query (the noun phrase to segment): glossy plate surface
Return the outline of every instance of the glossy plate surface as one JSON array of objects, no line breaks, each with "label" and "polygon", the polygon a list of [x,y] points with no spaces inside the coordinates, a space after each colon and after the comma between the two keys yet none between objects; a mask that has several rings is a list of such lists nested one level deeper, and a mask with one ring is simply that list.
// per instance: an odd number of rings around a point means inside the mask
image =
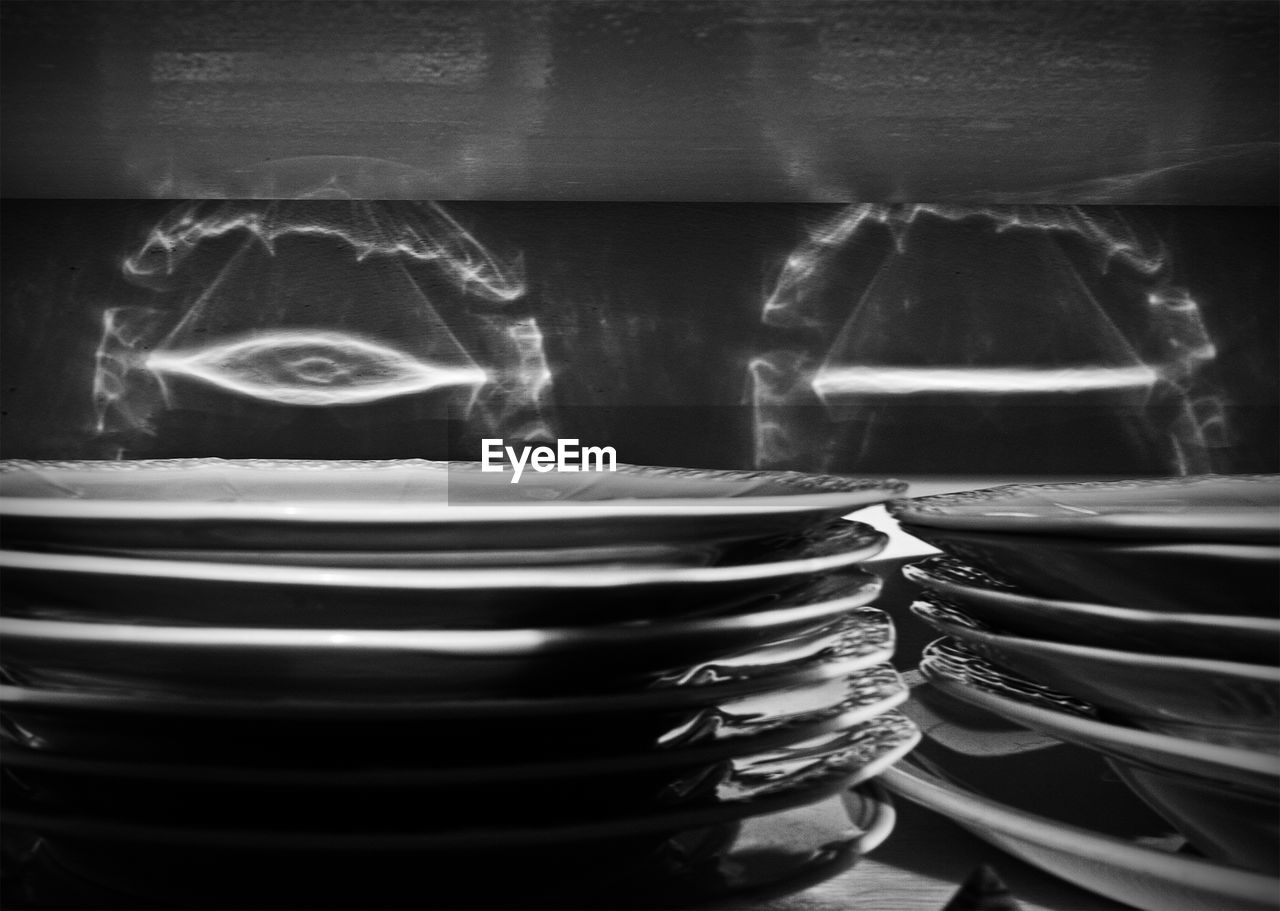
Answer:
[{"label": "glossy plate surface", "polygon": [[0,730],[4,767],[36,775],[49,774],[99,783],[103,796],[123,784],[261,788],[320,786],[337,790],[514,783],[521,787],[547,779],[600,779],[621,774],[709,763],[773,749],[862,724],[901,705],[908,696],[906,685],[889,665],[881,665],[838,680],[789,691],[781,690],[697,712],[635,751],[616,754],[541,756],[528,749],[522,728],[497,725],[484,744],[457,757],[449,754],[447,726],[436,732],[435,750],[394,749],[384,755],[378,744],[378,728],[365,728],[361,745],[342,744],[344,729],[340,723],[332,724],[325,749],[301,737],[289,749],[269,750],[249,739],[231,739],[221,750],[210,748],[209,735],[186,738],[190,730],[178,724],[167,739],[158,731],[152,750],[119,750],[119,737],[99,753],[60,749],[67,744],[32,733],[13,723]]},{"label": "glossy plate surface", "polygon": [[956,643],[944,639],[927,646],[919,670],[934,687],[948,695],[1055,738],[1094,749],[1111,756],[1171,772],[1183,773],[1273,798],[1280,794],[1280,756],[1190,740],[1098,720],[1095,709],[1089,704],[996,668]]},{"label": "glossy plate surface", "polygon": [[330,832],[400,830],[411,820],[414,830],[440,831],[500,826],[524,827],[533,819],[541,826],[595,823],[652,812],[702,808],[750,797],[764,788],[780,787],[837,767],[858,777],[881,768],[887,755],[897,756],[914,741],[916,733],[907,719],[891,711],[855,724],[760,752],[745,749],[723,760],[590,776],[544,777],[536,782],[403,782],[399,787],[364,787],[356,779],[338,783],[289,781],[263,786],[225,774],[188,782],[146,781],[30,766],[6,769],[6,785],[17,801],[42,812],[102,816],[129,822],[197,827]]},{"label": "glossy plate surface", "polygon": [[192,704],[130,698],[125,700],[15,688],[3,695],[5,736],[42,757],[170,765],[173,770],[158,777],[182,780],[181,768],[198,777],[201,768],[249,770],[292,769],[298,781],[341,782],[373,786],[385,780],[422,784],[524,781],[570,774],[586,777],[715,761],[748,752],[752,743],[766,750],[864,721],[903,701],[904,686],[891,666],[881,665],[851,675],[789,685],[693,707],[609,709],[608,700],[595,700],[592,712],[583,713],[580,699],[558,715],[566,700],[525,700],[518,706],[488,704],[489,712],[440,714],[431,705],[405,704],[398,713],[353,711],[349,703],[291,701],[263,713],[242,701]]},{"label": "glossy plate surface", "polygon": [[[452,656],[543,663],[553,658],[567,667],[607,663],[613,668],[666,667],[780,639],[801,631],[816,629],[872,601],[883,589],[880,578],[859,569],[847,569],[807,580],[801,587],[754,603],[749,610],[687,620],[660,620],[586,626],[501,629],[439,629],[351,630],[353,648],[363,639],[375,643],[391,632],[407,648],[428,651],[446,660]],[[6,615],[31,619],[106,623],[99,610],[6,603]],[[273,636],[300,644],[309,636],[320,637],[321,631],[304,627],[290,627],[273,631],[257,627],[239,627],[223,631],[227,641],[253,642]]]},{"label": "glossy plate surface", "polygon": [[1088,715],[1090,706],[994,668],[957,645],[942,640],[927,648],[919,669],[923,675],[941,693],[1054,739],[1090,749],[1106,757],[1122,780],[1164,816],[1202,853],[1217,860],[1274,874],[1280,873],[1280,755],[1203,743],[1103,722]]},{"label": "glossy plate surface", "polygon": [[931,593],[962,606],[972,617],[1016,634],[1080,645],[1153,653],[1273,664],[1280,653],[1280,619],[1237,615],[1177,613],[1046,598],[1035,595],[978,568],[946,555],[936,555],[902,568],[905,576]]},{"label": "glossy plate surface", "polygon": [[1053,641],[1002,634],[945,603],[927,600],[914,603],[911,609],[917,617],[997,666],[1061,692],[1088,701],[1113,720],[1196,740],[1275,752],[1280,750],[1280,666],[1147,654],[1058,643]]},{"label": "glossy plate surface", "polygon": [[[763,584],[761,593],[713,610],[691,610],[687,616],[642,618],[613,623],[496,628],[455,628],[418,623],[395,624],[389,621],[413,609],[376,605],[365,613],[387,612],[387,623],[380,624],[357,610],[343,611],[299,603],[298,612],[281,614],[286,623],[270,624],[272,617],[258,616],[255,622],[226,627],[204,624],[208,636],[244,643],[291,640],[300,644],[305,637],[346,630],[371,643],[391,633],[404,634],[416,649],[431,649],[442,655],[534,658],[555,655],[572,662],[574,653],[607,655],[618,661],[659,649],[677,661],[682,654],[705,656],[709,647],[725,649],[774,639],[792,631],[815,628],[873,600],[883,588],[881,578],[854,566],[801,578],[798,583],[779,587]],[[66,623],[91,623],[103,626],[140,624],[152,629],[183,623],[188,636],[199,636],[180,607],[166,613],[174,616],[151,616],[127,605],[107,604],[85,597],[86,604],[52,601],[33,594],[23,595],[24,587],[10,580],[3,614],[8,617]],[[530,594],[535,603],[554,614],[555,610]],[[356,604],[358,595],[346,592]]]},{"label": "glossy plate surface", "polygon": [[[216,825],[178,820],[168,823],[77,812],[76,807],[52,805],[24,789],[15,789],[8,808],[10,824],[52,836],[86,837],[199,849],[230,849],[257,852],[325,851],[351,853],[496,848],[572,842],[668,832],[732,821],[813,803],[880,774],[917,744],[920,731],[901,713],[889,712],[862,726],[802,744],[737,760],[687,805],[661,807],[658,800],[640,812],[596,818],[582,817],[553,824],[526,818],[476,823],[442,821],[408,807],[371,823],[352,825],[342,818],[310,825],[305,819],[229,819]],[[318,807],[311,814],[324,814]]]},{"label": "glossy plate surface", "polygon": [[908,524],[977,531],[1044,533],[1091,537],[1280,543],[1280,475],[1204,475],[1158,479],[1006,485],[992,488],[893,501],[888,508],[893,516]]},{"label": "glossy plate surface", "polygon": [[[204,562],[329,567],[370,567],[393,569],[485,567],[525,567],[591,564],[618,564],[633,563],[695,566],[716,564],[731,554],[733,542],[709,541],[703,544],[695,542],[663,544],[626,544],[577,547],[469,550],[292,550],[273,548],[236,549],[140,547],[127,547],[59,542],[47,548],[58,552],[121,557],[137,559],[184,560]],[[10,539],[6,542],[17,549],[46,549],[41,541],[18,541]]]},{"label": "glossy plate surface", "polygon": [[191,695],[138,689],[92,692],[77,688],[55,689],[0,683],[0,704],[9,714],[32,713],[53,716],[84,717],[88,716],[181,719],[220,719],[237,723],[260,722],[313,721],[326,724],[340,721],[381,723],[392,719],[425,721],[445,719],[481,722],[525,717],[541,719],[596,717],[600,720],[619,713],[709,707],[818,684],[833,683],[878,663],[879,650],[873,655],[855,648],[847,655],[839,645],[818,656],[779,668],[717,678],[674,678],[646,690],[537,697],[473,698],[395,697],[381,692],[368,695],[256,698],[245,695]]},{"label": "glossy plate surface", "polygon": [[218,550],[459,551],[508,551],[529,548],[592,548],[733,540],[793,532],[901,494],[907,486],[901,482],[771,471],[731,471],[618,465],[616,472],[526,472],[516,484],[510,472],[482,472],[478,463],[416,460],[350,461],[180,459],[166,460],[51,462],[15,460],[0,463],[0,510],[9,540],[85,546]]},{"label": "glossy plate surface", "polygon": [[6,593],[28,615],[48,605],[92,608],[93,618],[151,622],[195,622],[229,626],[300,626],[432,628],[524,627],[608,622],[724,610],[765,600],[818,574],[846,569],[875,556],[887,544],[888,536],[862,523],[839,521],[797,535],[734,549],[734,561],[715,566],[601,565],[435,569],[352,568],[239,564],[79,555],[9,550],[0,551]]},{"label": "glossy plate surface", "polygon": [[[685,908],[710,902],[763,900],[803,889],[845,871],[890,835],[896,818],[888,795],[873,781],[816,803],[708,828],[689,830],[634,846],[631,840],[607,842],[602,850],[589,845],[553,846],[559,862],[548,863],[547,852],[522,847],[512,854],[484,851],[482,859],[468,853],[430,857],[396,854],[384,860],[348,855],[319,882],[314,871],[289,883],[289,876],[306,870],[306,860],[274,856],[256,862],[266,875],[252,897],[225,875],[241,857],[216,852],[204,865],[189,851],[168,851],[175,865],[170,873],[141,862],[135,845],[119,849],[93,841],[38,844],[16,867],[23,900],[39,907],[118,909],[165,907],[208,899],[216,887],[222,907],[297,907],[299,884],[312,883],[327,907],[423,907],[425,902],[454,908],[497,903],[540,908],[597,908],[602,907]],[[476,880],[457,871],[475,869],[478,862],[513,875]],[[422,897],[423,876],[431,876],[433,897]],[[572,865],[574,877],[563,877],[566,862]]]},{"label": "glossy plate surface", "polygon": [[136,625],[0,617],[5,647],[0,663],[11,677],[30,685],[83,690],[138,690],[193,694],[255,695],[265,698],[318,695],[341,699],[379,694],[400,698],[457,698],[491,696],[636,694],[735,683],[805,671],[817,663],[839,659],[850,671],[890,659],[895,636],[889,617],[874,608],[854,608],[830,620],[735,652],[703,651],[686,664],[659,651],[615,651],[614,659],[584,651],[561,656],[524,652],[483,651],[483,643],[436,640],[436,631],[297,629]]},{"label": "glossy plate surface", "polygon": [[1276,617],[1280,610],[1280,546],[1260,544],[1169,542],[1153,543],[1033,534],[985,533],[904,524],[902,529],[952,555],[995,575],[1004,577],[1034,594],[1048,598],[1092,601],[1112,605],[1162,611]]},{"label": "glossy plate surface", "polygon": [[1209,908],[1255,911],[1274,909],[1279,882],[1272,877],[1207,860],[1178,850],[1185,842],[1171,827],[1112,775],[1105,762],[1089,750],[1054,742],[1003,721],[1000,717],[947,697],[928,684],[914,688],[909,712],[926,733],[923,742],[911,756],[883,775],[883,781],[895,794],[933,809],[999,848],[1082,887],[1146,911],[1202,911]]}]

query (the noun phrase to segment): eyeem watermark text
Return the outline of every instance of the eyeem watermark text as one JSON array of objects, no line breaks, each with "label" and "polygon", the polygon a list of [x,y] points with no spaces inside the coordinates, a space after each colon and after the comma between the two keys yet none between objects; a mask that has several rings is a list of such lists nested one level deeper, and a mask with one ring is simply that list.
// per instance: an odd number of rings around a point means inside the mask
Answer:
[{"label": "eyeem watermark text", "polygon": [[513,467],[512,484],[518,483],[526,467],[540,473],[552,472],[606,471],[613,472],[617,470],[616,450],[612,447],[580,446],[578,439],[571,438],[558,440],[555,446],[518,447],[506,446],[502,439],[484,438],[481,442],[481,470],[486,472],[505,471],[507,463]]}]

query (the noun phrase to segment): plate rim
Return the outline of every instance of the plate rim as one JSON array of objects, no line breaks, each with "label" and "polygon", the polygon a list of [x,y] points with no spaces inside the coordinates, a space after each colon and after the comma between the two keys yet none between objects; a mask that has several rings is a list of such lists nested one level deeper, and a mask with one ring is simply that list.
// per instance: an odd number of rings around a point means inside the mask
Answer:
[{"label": "plate rim", "polygon": [[[1124,762],[1140,762],[1128,751],[1135,750],[1157,755],[1172,755],[1272,781],[1269,789],[1273,794],[1280,786],[1280,756],[1273,757],[1259,752],[1204,742],[1192,741],[1157,732],[1111,724],[1101,720],[1029,704],[976,685],[967,685],[944,674],[932,671],[922,662],[919,672],[930,684],[959,700],[1056,738],[1088,745],[1092,749],[1113,754],[1123,749]],[[1153,766],[1147,760],[1142,765]]]},{"label": "plate rim", "polygon": [[1090,845],[1089,857],[1123,858],[1148,862],[1151,866],[1135,864],[1148,872],[1152,865],[1161,872],[1161,877],[1183,883],[1202,880],[1207,876],[1235,884],[1229,897],[1240,898],[1262,905],[1272,904],[1280,881],[1259,873],[1230,867],[1201,858],[1184,857],[1135,844],[1126,840],[1071,824],[1057,822],[1049,818],[1010,806],[996,799],[932,775],[921,768],[909,756],[881,775],[882,784],[892,793],[925,806],[958,823],[978,835],[978,829],[993,829],[995,823],[1017,830],[1004,833],[1005,837],[1030,841],[1044,848],[1080,856],[1078,842],[1085,839]]},{"label": "plate rim", "polygon": [[937,553],[903,566],[901,571],[911,581],[927,590],[979,603],[998,602],[1007,607],[1030,612],[1047,609],[1069,612],[1074,616],[1088,615],[1147,625],[1164,624],[1221,629],[1224,625],[1240,632],[1280,637],[1280,618],[1250,615],[1225,615],[1209,613],[1184,613],[1164,612],[1119,605],[1109,605],[1073,599],[1059,599],[1040,596],[1010,583],[1011,588],[988,588],[977,584],[941,577],[934,571],[931,564],[952,563],[979,573],[985,572],[953,555]]},{"label": "plate rim", "polygon": [[101,816],[52,813],[6,808],[8,825],[64,835],[110,837],[141,842],[162,838],[169,844],[196,846],[243,847],[259,850],[423,850],[433,848],[513,847],[535,843],[569,843],[596,838],[624,837],[666,830],[681,831],[780,812],[814,803],[856,787],[879,775],[909,752],[922,736],[913,723],[899,713],[905,737],[857,768],[825,772],[812,784],[799,784],[757,797],[728,801],[712,806],[547,827],[450,829],[427,833],[367,833],[261,830],[220,827],[202,832],[172,825],[124,822]]},{"label": "plate rim", "polygon": [[763,752],[866,723],[903,705],[910,696],[905,682],[875,702],[857,706],[785,731],[769,730],[756,735],[712,744],[695,743],[686,747],[584,759],[553,760],[504,765],[463,765],[427,768],[416,766],[322,770],[264,766],[186,766],[121,757],[66,755],[50,753],[4,739],[0,743],[7,743],[9,765],[53,772],[117,778],[142,778],[177,783],[197,783],[214,780],[205,774],[220,774],[234,770],[237,783],[247,778],[252,786],[270,786],[288,782],[305,786],[398,787],[420,784],[481,783],[488,781],[538,781],[585,774],[604,776],[727,759]]},{"label": "plate rim", "polygon": [[[1280,685],[1280,665],[1266,665],[1222,659],[1136,652],[1070,643],[966,626],[945,616],[937,616],[930,598],[915,599],[908,608],[912,614],[936,629],[943,635],[963,642],[967,638],[973,638],[985,645],[1035,653],[1040,658],[1067,659],[1075,658],[1142,667],[1146,669],[1179,669],[1183,671],[1228,676],[1250,681]],[[959,614],[968,618],[964,610],[955,610]]]},{"label": "plate rim", "polygon": [[1280,490],[1280,474],[1256,473],[1248,474],[1216,474],[1113,480],[1083,480],[1037,483],[1022,482],[909,498],[895,498],[886,504],[886,510],[899,522],[943,529],[1016,533],[1057,534],[1105,539],[1143,537],[1182,539],[1220,534],[1237,535],[1250,540],[1263,539],[1280,543],[1280,511],[1268,503],[1242,510],[1200,508],[1186,512],[1162,513],[1126,512],[1083,514],[1063,513],[1033,516],[976,514],[956,514],[947,508],[957,502],[999,501],[1007,497],[1048,492],[1095,489],[1129,490],[1138,488],[1183,486],[1201,482],[1222,481],[1271,485]]},{"label": "plate rim", "polygon": [[[796,514],[842,510],[847,512],[888,500],[908,489],[906,482],[893,478],[870,478],[776,470],[708,469],[618,464],[618,473],[647,477],[735,481],[765,480],[797,488],[794,493],[714,498],[709,497],[632,499],[528,502],[518,505],[381,503],[373,506],[361,501],[333,501],[329,504],[276,502],[132,501],[102,499],[0,496],[0,517],[129,522],[143,521],[247,521],[277,524],[435,525],[493,523],[576,523],[625,518],[664,518]],[[415,460],[239,460],[215,459],[134,460],[122,463],[106,460],[0,460],[0,474],[24,470],[191,470],[219,468],[261,470],[279,466],[318,474],[326,469],[372,471],[383,470],[478,471],[478,462]],[[127,505],[128,515],[120,515],[121,504]]]},{"label": "plate rim", "polygon": [[166,583],[194,582],[232,585],[396,591],[563,590],[613,590],[662,584],[711,585],[825,572],[871,560],[887,546],[890,536],[864,523],[838,519],[823,529],[828,546],[832,538],[847,537],[841,552],[772,561],[719,566],[691,566],[652,564],[589,564],[528,567],[400,568],[372,567],[328,567],[171,560],[5,549],[0,547],[0,570],[108,576],[116,579],[161,580]]},{"label": "plate rim", "polygon": [[805,668],[727,684],[679,687],[614,694],[565,697],[419,699],[393,702],[374,694],[360,699],[281,698],[268,701],[246,697],[180,696],[165,692],[89,692],[0,683],[0,708],[19,706],[28,711],[72,713],[90,711],[192,719],[212,717],[234,720],[265,719],[327,720],[357,718],[397,718],[421,720],[464,717],[508,717],[514,714],[589,716],[623,711],[676,710],[775,691],[820,684],[889,662],[893,654],[893,641],[875,653],[818,661]]},{"label": "plate rim", "polygon": [[[930,537],[943,541],[958,540],[962,542],[994,543],[1003,547],[1015,546],[1065,550],[1074,553],[1103,551],[1127,556],[1196,557],[1245,563],[1280,564],[1280,539],[1273,542],[1193,539],[1117,538],[1067,534],[1056,531],[1052,534],[1024,534],[1014,531],[933,526],[900,522],[902,532],[915,536],[914,528],[926,534],[920,538],[931,544]],[[933,544],[943,550],[942,545]]]},{"label": "plate rim", "polygon": [[[402,652],[499,659],[547,655],[546,639],[538,634],[561,629],[417,629],[317,627],[255,627],[121,622],[0,615],[0,635],[72,644],[110,643],[140,647],[206,649],[235,648],[289,651],[325,649],[335,651],[349,649],[362,652]],[[830,616],[830,625],[854,619],[864,620],[866,625],[884,629],[890,625],[889,615],[870,604],[878,595],[874,592],[861,592],[841,599],[774,612],[787,613],[782,622],[806,620],[814,613],[820,621]],[[728,629],[759,628],[755,615],[747,614],[671,623],[635,631],[659,642],[700,628],[719,633],[729,619],[741,620]],[[574,648],[592,646],[601,638],[635,643],[627,628],[604,629],[605,637],[596,636],[592,626],[562,628]],[[497,646],[471,640],[495,640]]]}]

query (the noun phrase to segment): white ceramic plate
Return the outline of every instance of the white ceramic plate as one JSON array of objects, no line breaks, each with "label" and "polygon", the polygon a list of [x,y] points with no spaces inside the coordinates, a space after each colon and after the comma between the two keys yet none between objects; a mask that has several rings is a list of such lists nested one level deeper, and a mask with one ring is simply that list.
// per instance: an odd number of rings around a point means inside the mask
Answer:
[{"label": "white ceramic plate", "polygon": [[1195,741],[1108,722],[1089,716],[1090,703],[1062,699],[1056,691],[994,668],[971,652],[944,639],[927,646],[919,669],[931,685],[943,693],[1058,740],[1090,748],[1125,761],[1197,777],[1272,798],[1280,797],[1280,755]]},{"label": "white ceramic plate", "polygon": [[1090,749],[1106,757],[1120,779],[1171,822],[1196,848],[1213,859],[1275,875],[1280,874],[1280,756],[1272,751],[1256,751],[1225,747],[1103,722],[1076,712],[1087,705],[1021,678],[1001,671],[959,646],[942,639],[926,648],[919,670],[938,692],[1057,740]]},{"label": "white ceramic plate", "polygon": [[1226,614],[1178,613],[1038,597],[955,558],[937,555],[902,568],[904,576],[929,591],[961,606],[974,617],[1017,634],[1081,645],[1153,653],[1273,664],[1280,655],[1280,619]]},{"label": "white ceramic plate", "polygon": [[[694,619],[642,621],[587,626],[510,629],[367,629],[347,631],[354,648],[359,641],[376,642],[392,632],[405,647],[441,658],[499,659],[546,668],[551,660],[564,667],[601,666],[625,672],[671,667],[766,643],[831,623],[845,613],[867,605],[878,596],[883,586],[880,578],[859,569],[847,569],[810,579],[796,590],[755,603],[750,610]],[[6,604],[6,615],[35,619],[105,622],[94,609],[81,610]],[[263,636],[301,644],[309,635],[313,642],[323,638],[324,631],[300,626],[264,633],[260,627],[241,627],[223,637],[248,642]],[[339,647],[341,640],[331,640],[335,630],[329,630],[328,646]]]},{"label": "white ceramic plate", "polygon": [[764,471],[725,471],[619,465],[617,472],[525,473],[516,485],[510,473],[482,472],[477,463],[423,461],[321,461],[182,459],[174,460],[47,462],[13,460],[0,463],[0,514],[10,541],[176,550],[192,547],[212,550],[465,551],[610,547],[742,539],[794,532],[903,493],[903,482]]},{"label": "white ceramic plate", "polygon": [[[91,641],[127,642],[149,637],[153,647],[172,646],[172,658],[190,650],[215,650],[233,660],[246,653],[250,662],[272,655],[304,668],[332,672],[332,654],[352,653],[337,660],[367,677],[393,674],[392,664],[416,663],[407,671],[412,679],[441,679],[457,673],[459,683],[523,681],[544,686],[558,678],[624,678],[733,656],[743,650],[814,634],[854,611],[888,635],[883,619],[862,610],[882,589],[878,578],[855,568],[813,579],[774,608],[695,619],[510,630],[332,630],[328,628],[172,627],[77,621],[77,612],[40,612],[33,618],[53,625],[35,628],[18,617],[0,618],[0,623],[28,630],[50,630],[50,640],[83,641],[87,650]],[[36,647],[48,646],[37,633]]]},{"label": "white ceramic plate", "polygon": [[893,501],[888,510],[903,523],[973,531],[1042,533],[1113,538],[1135,537],[1150,540],[1228,541],[1280,543],[1280,475],[1206,475],[1175,478],[1040,484],[1021,484]]},{"label": "white ceramic plate", "polygon": [[815,802],[877,776],[908,753],[919,741],[919,730],[901,713],[890,712],[877,719],[879,723],[828,739],[826,745],[801,756],[787,751],[741,760],[741,772],[735,772],[718,787],[710,804],[626,817],[550,826],[521,825],[442,829],[428,820],[400,830],[368,831],[262,828],[153,825],[108,817],[88,817],[41,807],[28,795],[16,793],[6,807],[7,825],[54,836],[67,835],[179,847],[265,851],[350,851],[451,850],[574,842],[656,832],[673,832],[773,813]]},{"label": "white ceramic plate", "polygon": [[784,540],[738,551],[739,562],[716,566],[592,565],[442,569],[349,568],[216,563],[0,550],[6,595],[28,616],[44,605],[81,607],[97,619],[127,622],[195,622],[227,626],[297,626],[433,628],[536,627],[598,623],[727,610],[802,584],[811,576],[846,569],[875,556],[886,544],[888,536],[860,523],[839,521]]},{"label": "white ceramic plate", "polygon": [[[597,547],[532,548],[499,550],[313,550],[134,547],[65,543],[47,548],[58,552],[144,559],[181,560],[205,562],[330,567],[370,567],[396,569],[487,567],[525,567],[588,564],[622,564],[631,563],[693,566],[711,565],[723,559],[736,542],[709,541],[704,543],[606,545]],[[16,549],[42,550],[41,541],[16,541],[9,537],[6,543]]]},{"label": "white ceramic plate", "polygon": [[784,689],[838,680],[888,660],[893,650],[892,625],[883,617],[876,628],[859,625],[816,653],[791,660],[728,663],[705,674],[678,672],[639,688],[597,690],[594,678],[582,679],[574,692],[545,695],[468,696],[455,693],[420,694],[374,688],[365,692],[337,687],[326,693],[251,695],[257,690],[230,687],[223,694],[184,687],[163,688],[70,686],[59,688],[28,686],[8,671],[8,683],[0,687],[0,706],[11,712],[24,710],[115,713],[195,719],[203,717],[243,720],[349,719],[465,719],[615,715],[631,711],[672,709],[718,705]]},{"label": "white ceramic plate", "polygon": [[1115,720],[1189,739],[1275,752],[1280,750],[1280,666],[1149,654],[1059,643],[1049,640],[1009,635],[990,629],[947,604],[925,600],[912,604],[912,614],[997,666],[1061,692],[1090,702]]},{"label": "white ceramic plate", "polygon": [[1046,598],[1099,602],[1119,606],[1140,606],[1144,609],[1194,614],[1217,613],[1275,618],[1280,612],[1280,545],[1211,542],[1169,541],[1158,543],[1043,534],[991,533],[903,524],[903,530],[964,561]]},{"label": "white ceramic plate", "polygon": [[733,653],[701,652],[688,665],[654,650],[633,654],[619,648],[613,661],[581,651],[562,657],[527,651],[486,650],[485,643],[433,631],[281,629],[93,623],[0,617],[4,649],[0,661],[6,673],[28,685],[85,690],[138,690],[192,694],[255,695],[263,698],[384,696],[452,699],[519,695],[614,694],[625,696],[781,676],[839,656],[845,673],[888,660],[894,651],[894,631],[888,616],[872,607],[847,611],[829,622]]},{"label": "white ceramic plate", "polygon": [[[260,865],[266,875],[253,890],[252,905],[296,906],[300,900],[336,907],[405,907],[421,903],[423,877],[430,878],[435,903],[567,908],[632,907],[698,907],[725,902],[753,904],[803,889],[842,873],[888,838],[896,819],[890,796],[873,781],[816,803],[707,828],[666,835],[636,851],[630,840],[550,845],[547,851],[524,845],[505,855],[486,849],[469,855],[434,858],[413,850],[392,854],[387,864],[366,865],[358,855],[346,854],[317,878],[314,854],[304,856],[292,869],[273,856]],[[170,862],[162,869],[151,852],[138,850],[137,844],[86,840],[79,845],[32,839],[13,874],[34,906],[111,908],[156,903],[165,908],[217,901],[230,908],[246,901],[236,878],[208,875],[209,866],[181,847],[164,858]],[[573,864],[575,876],[566,878],[560,873],[566,863]],[[298,892],[305,883],[315,895]]]},{"label": "white ceramic plate", "polygon": [[[361,782],[367,777],[408,775],[407,781],[421,783],[529,780],[567,772],[586,777],[718,760],[748,752],[744,744],[759,743],[764,750],[867,720],[901,702],[906,692],[895,670],[884,664],[842,676],[802,680],[699,705],[669,708],[606,698],[477,700],[477,710],[468,714],[465,703],[428,703],[381,698],[374,700],[192,700],[130,694],[89,694],[7,686],[2,693],[6,738],[44,756],[128,763],[161,763],[173,769],[207,767],[312,769],[321,782],[336,777]],[[368,776],[350,774],[353,769],[367,770]]]},{"label": "white ceramic plate", "polygon": [[327,783],[281,781],[263,788],[226,774],[183,783],[95,777],[47,769],[6,767],[6,787],[20,792],[19,802],[41,812],[69,811],[127,822],[215,829],[226,827],[248,830],[329,831],[392,830],[406,825],[438,832],[447,830],[580,824],[738,801],[800,785],[803,778],[818,778],[838,768],[859,779],[884,762],[887,754],[897,755],[916,735],[910,721],[892,711],[857,724],[759,752],[743,749],[735,756],[717,761],[558,779],[464,782],[403,781],[398,787],[366,787],[350,781]]},{"label": "white ceramic plate", "polygon": [[[983,761],[990,768],[974,770],[974,764],[929,747],[928,740],[916,753],[883,774],[881,781],[894,793],[946,816],[979,837],[1021,859],[1081,887],[1146,911],[1205,911],[1210,908],[1237,911],[1274,911],[1280,884],[1275,878],[1160,848],[1162,844],[1178,844],[1162,821],[1119,783],[1101,777],[1091,754],[1061,746]],[[1036,791],[1027,801],[1028,788]]]},{"label": "white ceramic plate", "polygon": [[141,782],[147,786],[212,784],[220,786],[358,789],[396,788],[432,785],[518,783],[523,786],[549,779],[585,779],[714,762],[773,749],[861,724],[900,706],[908,696],[907,686],[889,665],[880,665],[832,684],[819,684],[803,694],[769,693],[742,704],[737,712],[719,711],[711,724],[683,726],[676,736],[658,739],[651,749],[618,755],[518,761],[518,737],[504,743],[499,736],[489,757],[452,765],[438,756],[431,761],[412,755],[377,756],[373,748],[356,762],[334,750],[310,752],[303,747],[294,755],[263,755],[249,743],[231,744],[228,755],[164,759],[153,755],[141,757],[66,753],[51,749],[47,739],[15,730],[0,730],[5,767],[68,776],[98,782],[105,793],[121,782]]}]

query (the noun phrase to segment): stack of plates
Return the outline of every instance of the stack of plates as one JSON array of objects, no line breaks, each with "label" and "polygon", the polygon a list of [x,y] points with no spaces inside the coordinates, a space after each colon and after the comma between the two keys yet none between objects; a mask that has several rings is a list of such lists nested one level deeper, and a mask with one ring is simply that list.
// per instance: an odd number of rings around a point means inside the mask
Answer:
[{"label": "stack of plates", "polygon": [[[944,551],[904,570],[926,593],[912,612],[945,635],[924,651],[919,707],[940,753],[895,773],[893,786],[964,821],[984,795],[955,770],[962,752],[1000,760],[1028,753],[1026,771],[1034,772],[1037,750],[1069,744],[1105,758],[1112,772],[1170,827],[1162,844],[1180,850],[1175,856],[1153,850],[1152,831],[1123,850],[1090,828],[1059,827],[1054,848],[1045,850],[1046,819],[1030,838],[1026,814],[1003,827],[970,822],[979,833],[1031,860],[1130,904],[1153,909],[1275,907],[1280,900],[1280,576],[1280,476],[1203,476],[1160,480],[1011,486],[895,502],[889,509],[907,531]],[[938,720],[938,700],[989,713],[985,721]],[[958,725],[970,747],[983,739],[975,730],[1003,731],[982,749],[945,750]]]},{"label": "stack of plates", "polygon": [[786,892],[842,871],[889,833],[893,811],[871,780],[915,746],[919,731],[897,709],[908,691],[892,667],[893,627],[871,604],[881,583],[858,566],[882,550],[885,535],[840,516],[901,493],[903,484],[789,474],[620,467],[616,473],[547,473],[521,479],[467,465],[426,462],[234,462],[215,460],[2,464],[3,716],[6,851],[23,875],[9,878],[11,906],[94,907],[663,906]]}]

